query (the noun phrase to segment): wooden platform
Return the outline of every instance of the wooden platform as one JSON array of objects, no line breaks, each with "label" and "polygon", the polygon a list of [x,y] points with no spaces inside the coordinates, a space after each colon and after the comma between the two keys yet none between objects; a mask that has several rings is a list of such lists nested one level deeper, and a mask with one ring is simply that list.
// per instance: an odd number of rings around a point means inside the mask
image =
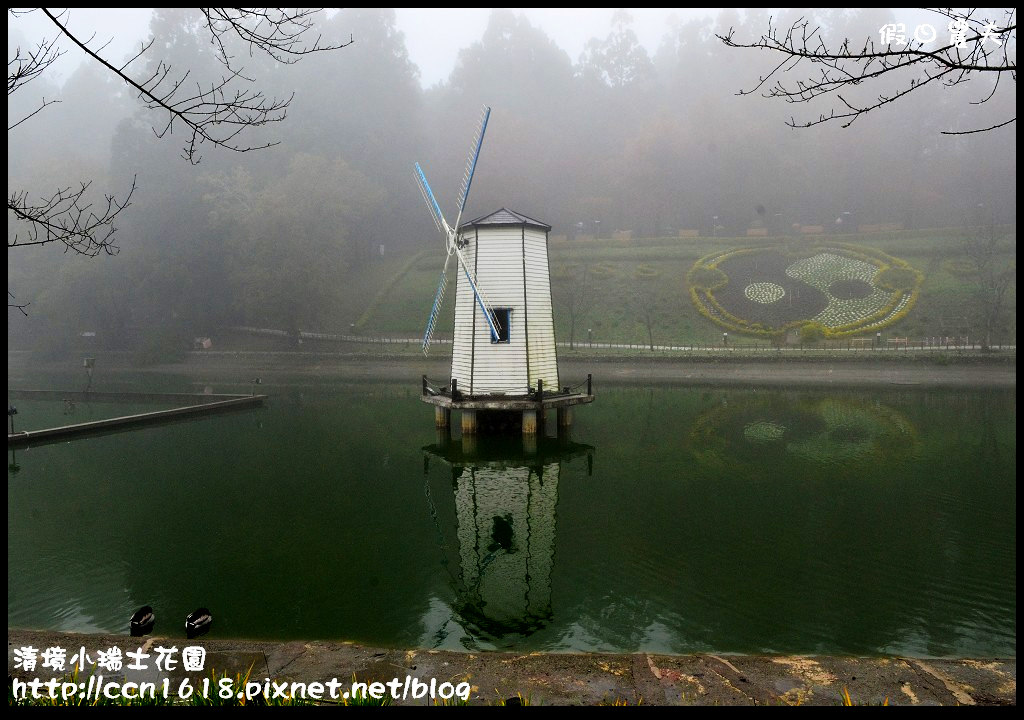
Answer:
[{"label": "wooden platform", "polygon": [[52,391],[15,391],[8,394],[12,396],[35,399],[66,399],[102,401],[148,401],[172,399],[191,403],[185,406],[38,430],[8,433],[8,447],[33,446],[128,430],[139,427],[191,419],[212,414],[261,406],[266,399],[266,395],[212,395],[105,393],[101,394],[63,393]]},{"label": "wooden platform", "polygon": [[535,411],[562,408],[593,402],[592,376],[588,375],[586,381],[554,391],[544,388],[543,382],[538,381],[538,388],[535,392],[519,395],[493,394],[481,394],[469,395],[459,391],[454,380],[448,385],[440,385],[432,382],[424,375],[422,379],[422,401],[447,410],[529,411]]},{"label": "wooden platform", "polygon": [[522,411],[557,408],[594,402],[594,395],[582,393],[558,394],[545,394],[540,400],[533,396],[476,396],[453,399],[450,394],[425,394],[420,397],[423,402],[451,410],[477,410]]},{"label": "wooden platform", "polygon": [[463,435],[475,435],[478,430],[478,413],[485,413],[484,417],[493,417],[494,413],[522,413],[521,429],[523,436],[532,436],[543,433],[544,422],[549,409],[556,409],[559,429],[567,428],[573,423],[572,406],[593,403],[592,376],[588,375],[586,381],[575,386],[566,386],[555,392],[545,392],[543,382],[539,381],[537,390],[523,395],[467,395],[459,391],[455,380],[448,386],[432,384],[424,374],[422,378],[422,390],[421,401],[435,406],[435,426],[447,432],[451,424],[451,410],[458,410],[461,414],[461,424]]}]

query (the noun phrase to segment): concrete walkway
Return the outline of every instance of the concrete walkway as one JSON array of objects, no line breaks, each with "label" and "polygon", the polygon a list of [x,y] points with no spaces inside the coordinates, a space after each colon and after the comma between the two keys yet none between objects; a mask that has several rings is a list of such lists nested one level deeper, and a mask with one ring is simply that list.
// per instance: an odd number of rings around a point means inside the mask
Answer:
[{"label": "concrete walkway", "polygon": [[[98,651],[118,647],[125,653],[144,647],[147,653],[158,647],[201,645],[208,651],[204,672],[185,674],[179,665],[167,674],[154,669],[103,674],[108,681],[160,682],[169,676],[172,689],[188,676],[194,685],[213,672],[231,677],[248,674],[251,681],[327,682],[336,677],[345,690],[354,678],[361,682],[388,682],[395,678],[404,684],[407,675],[424,683],[471,683],[471,704],[490,704],[520,695],[533,705],[593,705],[614,703],[660,705],[839,705],[844,688],[855,704],[926,705],[1016,705],[1016,660],[995,660],[813,657],[626,654],[461,653],[431,650],[394,650],[334,642],[271,642],[204,638],[197,640],[155,637],[135,638],[113,635],[84,635],[9,629],[8,667],[11,678],[49,680],[49,671],[15,669],[14,649],[31,646],[40,650],[55,646],[67,649],[69,658],[83,646],[93,659]],[[398,705],[428,704],[425,700],[395,700]]]},{"label": "concrete walkway", "polygon": [[[850,352],[909,351],[973,351],[982,349],[982,345],[965,338],[945,338],[933,337],[910,341],[906,338],[894,338],[887,335],[883,341],[880,337],[878,343],[869,335],[857,339],[857,343],[840,340],[824,341],[822,347]],[[738,344],[729,345],[727,338],[728,334],[724,333],[722,343],[674,344],[627,343],[595,342],[583,339],[570,342],[556,342],[557,347],[571,349],[599,349],[672,351],[689,352],[704,350],[722,351],[737,350],[763,350],[767,352],[802,352],[804,348],[786,346],[778,348],[767,342],[751,344],[741,339]],[[419,347],[423,338],[408,336],[372,336],[357,334],[324,333],[300,331],[298,335],[301,339],[351,343],[411,345]],[[287,332],[277,329],[246,327],[233,327],[229,330],[245,332],[255,335],[289,337]],[[436,337],[431,340],[431,345],[452,345],[452,339]],[[992,345],[993,350],[1016,351],[1016,344]]]}]

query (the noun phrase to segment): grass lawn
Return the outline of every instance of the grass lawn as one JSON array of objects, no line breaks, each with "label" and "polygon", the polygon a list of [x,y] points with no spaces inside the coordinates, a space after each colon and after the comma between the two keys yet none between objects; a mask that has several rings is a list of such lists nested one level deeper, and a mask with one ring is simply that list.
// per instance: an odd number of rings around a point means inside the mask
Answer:
[{"label": "grass lawn", "polygon": [[[712,252],[790,242],[797,245],[834,241],[872,247],[904,260],[925,275],[917,305],[901,321],[885,329],[884,335],[917,339],[930,336],[970,334],[977,311],[975,276],[953,273],[945,259],[963,257],[962,229],[939,229],[889,233],[832,235],[804,238],[646,238],[634,240],[579,240],[571,242],[552,237],[549,247],[557,340],[567,342],[572,331],[567,305],[573,278],[586,297],[585,307],[575,323],[575,341],[585,342],[590,328],[595,342],[642,343],[648,342],[647,311],[655,344],[714,344],[722,341],[722,329],[701,315],[690,300],[685,275],[696,260]],[[345,291],[348,311],[359,332],[369,335],[421,336],[436,289],[444,255],[439,251],[390,257],[370,264]],[[454,274],[449,267],[449,285],[435,336],[449,338],[453,321]],[[1012,316],[1008,339],[1015,339],[1015,288],[1006,302]],[[730,331],[730,344],[766,344],[764,339],[747,338]],[[1015,261],[1015,254],[1007,253],[999,262]],[[343,326],[326,332],[344,332]],[[586,282],[578,280],[586,270]]]}]

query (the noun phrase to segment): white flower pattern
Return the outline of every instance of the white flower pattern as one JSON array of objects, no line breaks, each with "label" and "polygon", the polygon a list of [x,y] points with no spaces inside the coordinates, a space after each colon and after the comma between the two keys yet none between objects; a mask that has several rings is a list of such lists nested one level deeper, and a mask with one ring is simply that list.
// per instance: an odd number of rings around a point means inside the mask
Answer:
[{"label": "white flower pattern", "polygon": [[770,282],[758,282],[748,285],[744,290],[744,294],[748,300],[762,304],[770,304],[776,302],[786,295],[783,287],[777,284]]},{"label": "white flower pattern", "polygon": [[[827,307],[811,319],[829,328],[835,328],[865,319],[882,310],[889,303],[890,293],[874,285],[874,279],[880,268],[870,263],[829,252],[823,252],[798,261],[786,268],[786,274],[822,291],[829,300]],[[860,280],[872,285],[875,289],[864,298],[844,299],[837,298],[828,291],[833,282],[844,279]]]}]

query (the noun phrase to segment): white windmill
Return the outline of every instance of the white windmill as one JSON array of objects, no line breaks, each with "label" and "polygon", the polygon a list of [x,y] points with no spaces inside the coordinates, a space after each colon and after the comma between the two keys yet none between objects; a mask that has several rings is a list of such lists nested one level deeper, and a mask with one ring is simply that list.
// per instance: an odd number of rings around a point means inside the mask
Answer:
[{"label": "white windmill", "polygon": [[443,238],[446,256],[434,300],[429,315],[422,345],[424,354],[428,352],[447,286],[447,271],[455,257],[457,280],[450,384],[431,391],[425,378],[423,400],[438,406],[437,425],[447,427],[450,409],[462,410],[463,433],[476,433],[476,410],[523,411],[522,428],[525,434],[537,433],[537,412],[549,407],[560,407],[559,418],[569,425],[568,405],[592,401],[588,386],[586,395],[560,391],[553,322],[547,245],[550,226],[520,213],[502,209],[462,225],[461,220],[468,199],[490,115],[490,108],[485,107],[472,143],[456,205],[455,224],[448,224],[418,162],[414,174],[428,208]]}]

